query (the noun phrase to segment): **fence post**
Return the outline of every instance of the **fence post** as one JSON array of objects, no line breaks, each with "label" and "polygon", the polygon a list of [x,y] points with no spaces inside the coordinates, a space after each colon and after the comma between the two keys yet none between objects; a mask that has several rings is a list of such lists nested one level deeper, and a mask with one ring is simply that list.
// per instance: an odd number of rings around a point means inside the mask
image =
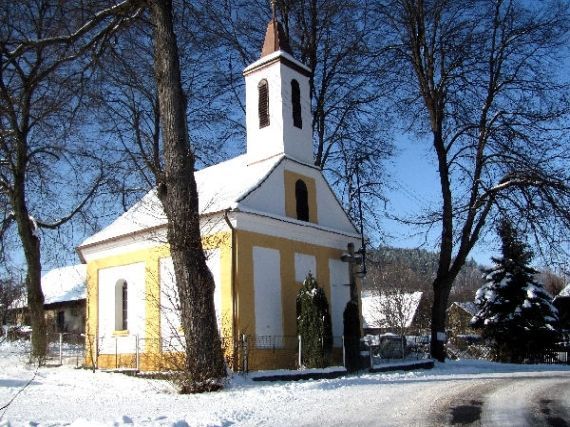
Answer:
[{"label": "fence post", "polygon": [[248,340],[247,335],[243,334],[242,337],[243,344],[244,350],[243,369],[246,374],[248,371],[248,355],[249,351],[248,346]]},{"label": "fence post", "polygon": [[[74,343],[76,358],[76,363],[75,367],[78,368],[79,366],[79,357],[80,353],[79,348],[79,342],[78,342],[81,338],[81,336],[79,336],[79,339],[78,339],[76,334],[72,335],[76,338],[73,339]],[[83,361],[85,358],[86,357],[83,357]]]},{"label": "fence post", "polygon": [[346,369],[346,357],[345,342],[345,338],[343,334],[342,339],[342,357],[343,365]]},{"label": "fence post", "polygon": [[302,340],[301,335],[298,335],[298,365],[300,369],[302,366]]},{"label": "fence post", "polygon": [[140,370],[140,359],[139,342],[139,334],[135,335],[135,339],[136,355],[136,369],[137,371]]},{"label": "fence post", "polygon": [[[99,369],[98,365],[98,361],[99,351],[102,345],[103,341],[103,337],[98,337],[97,335],[93,335],[93,342],[95,346],[94,353],[94,364],[93,362],[94,369]],[[93,355],[90,356],[93,357]]]},{"label": "fence post", "polygon": [[62,351],[63,353],[63,333],[59,333],[59,362],[60,366],[63,365],[63,356]]}]

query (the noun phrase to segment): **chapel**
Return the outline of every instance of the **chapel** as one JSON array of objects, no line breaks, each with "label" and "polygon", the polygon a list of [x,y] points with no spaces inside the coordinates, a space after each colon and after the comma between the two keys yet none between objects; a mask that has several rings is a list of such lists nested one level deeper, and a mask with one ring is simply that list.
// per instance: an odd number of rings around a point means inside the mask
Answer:
[{"label": "chapel", "polygon": [[[246,153],[195,173],[199,193],[202,240],[207,254],[207,262],[216,283],[214,298],[219,329],[228,362],[234,370],[294,368],[297,359],[296,296],[303,281],[310,273],[325,291],[330,305],[336,363],[342,364],[343,311],[350,298],[349,264],[343,258],[349,244],[358,245],[361,237],[328,184],[320,169],[314,166],[312,146],[312,124],[309,81],[311,70],[293,57],[282,26],[273,18],[268,26],[260,58],[242,71],[245,80],[247,141]],[[102,368],[134,368],[142,370],[168,369],[181,354],[182,336],[172,261],[166,240],[166,218],[154,188],[107,227],[86,239],[78,248],[82,261],[87,264],[86,363]]]}]

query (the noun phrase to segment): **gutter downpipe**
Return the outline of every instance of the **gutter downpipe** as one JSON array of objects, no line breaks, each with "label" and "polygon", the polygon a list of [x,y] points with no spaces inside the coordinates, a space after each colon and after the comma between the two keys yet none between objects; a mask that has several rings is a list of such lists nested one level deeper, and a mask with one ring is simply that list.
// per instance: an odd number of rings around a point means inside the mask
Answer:
[{"label": "gutter downpipe", "polygon": [[236,274],[237,270],[236,263],[236,236],[235,229],[229,219],[228,214],[233,208],[229,208],[224,211],[224,219],[231,232],[231,276],[232,308],[232,343],[233,347],[232,352],[232,361],[233,365],[232,369],[236,371],[238,362],[237,351],[237,344],[236,337],[240,335],[237,334],[237,310],[238,306],[237,302],[236,285]]}]

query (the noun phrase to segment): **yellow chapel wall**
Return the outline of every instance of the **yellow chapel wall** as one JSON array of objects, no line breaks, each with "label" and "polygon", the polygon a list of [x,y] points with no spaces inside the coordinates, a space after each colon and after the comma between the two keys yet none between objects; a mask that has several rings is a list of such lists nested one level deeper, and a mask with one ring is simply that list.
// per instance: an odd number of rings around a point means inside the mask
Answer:
[{"label": "yellow chapel wall", "polygon": [[[121,367],[136,367],[137,355],[133,353],[121,354],[96,354],[97,350],[96,339],[99,335],[99,285],[99,271],[107,268],[125,266],[137,263],[144,263],[145,269],[145,335],[140,347],[138,357],[139,361],[138,365],[141,370],[155,370],[164,366],[165,358],[161,349],[160,336],[160,280],[159,267],[160,259],[170,256],[169,246],[164,243],[156,246],[93,260],[87,263],[87,296],[85,365],[106,369]],[[233,309],[231,293],[232,258],[231,235],[228,231],[204,237],[203,244],[205,250],[220,249],[221,312],[229,314],[222,319],[222,334],[233,334],[231,319],[233,315]],[[116,331],[117,337],[126,335],[123,331]],[[171,359],[173,354],[168,354],[166,359]]]},{"label": "yellow chapel wall", "polygon": [[[283,328],[283,334],[287,339],[284,345],[269,349],[253,351],[254,345],[250,343],[249,369],[253,370],[276,369],[295,369],[297,361],[297,349],[295,345],[297,333],[296,326],[296,296],[302,284],[295,279],[295,254],[314,256],[316,260],[316,276],[319,286],[323,288],[331,305],[331,282],[329,264],[329,260],[339,260],[344,251],[339,249],[296,241],[243,230],[237,230],[236,288],[238,297],[237,316],[237,330],[240,335],[247,335],[250,340],[255,339],[256,335],[254,274],[253,269],[253,247],[260,247],[279,251],[280,259],[281,301]],[[333,355],[333,363],[340,364],[342,360],[342,349],[337,345]]]}]

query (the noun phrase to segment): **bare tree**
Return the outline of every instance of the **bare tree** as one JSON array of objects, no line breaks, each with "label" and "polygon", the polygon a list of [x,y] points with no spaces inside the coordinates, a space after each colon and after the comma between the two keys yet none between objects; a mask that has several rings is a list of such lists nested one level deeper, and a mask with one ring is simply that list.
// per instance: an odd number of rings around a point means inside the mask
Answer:
[{"label": "bare tree", "polygon": [[[11,306],[17,301],[21,299],[24,293],[24,284],[13,277],[2,277],[0,280],[0,326],[7,324]],[[1,332],[0,336],[2,336]]]},{"label": "bare tree", "polygon": [[182,320],[186,343],[186,368],[189,374],[189,381],[185,391],[192,392],[211,390],[221,387],[219,380],[225,376],[224,364],[219,333],[217,327],[213,297],[215,284],[211,273],[207,266],[201,239],[197,189],[194,174],[195,158],[190,144],[186,121],[186,103],[181,83],[179,58],[174,30],[172,2],[156,0],[149,4],[154,30],[154,65],[157,85],[164,149],[164,178],[158,185],[158,194],[168,219],[167,232],[181,306]]},{"label": "bare tree", "polygon": [[[78,125],[81,121],[82,91],[88,73],[82,61],[83,54],[102,39],[97,33],[90,41],[82,40],[82,35],[96,27],[92,25],[85,26],[73,34],[69,28],[81,18],[76,2],[58,3],[39,0],[13,3],[3,2],[0,11],[0,197],[3,203],[0,227],[0,242],[2,246],[12,225],[16,227],[18,240],[21,245],[27,268],[26,277],[27,299],[31,317],[33,354],[41,358],[46,352],[46,328],[43,311],[44,298],[41,287],[41,237],[44,230],[56,230],[84,211],[102,182],[101,166],[93,152],[86,148]],[[77,45],[71,45],[69,41],[77,41]]]},{"label": "bare tree", "polygon": [[545,269],[539,273],[538,282],[544,284],[544,288],[553,296],[557,295],[566,287],[568,283],[568,279],[567,275],[561,274],[560,272],[556,272],[550,269]]},{"label": "bare tree", "polygon": [[[404,251],[389,260],[387,256],[376,256],[372,251],[368,264],[368,273],[365,280],[366,289],[370,290],[375,294],[379,295],[379,303],[376,309],[378,317],[385,319],[387,324],[397,329],[397,333],[403,335],[409,331],[407,326],[413,326],[419,333],[429,327],[429,318],[426,314],[426,308],[432,300],[430,286],[431,272],[427,271],[422,273],[415,271],[408,263],[408,259],[402,258],[409,254]],[[414,313],[409,313],[410,305],[414,300],[417,291],[422,293]],[[406,325],[410,315],[413,315],[413,325]]]},{"label": "bare tree", "polygon": [[[140,4],[147,8],[138,22],[122,35],[115,45],[106,46],[105,60],[100,67],[103,76],[99,98],[105,101],[102,110],[111,126],[106,130],[120,142],[119,155],[127,160],[126,165],[137,172],[127,184],[138,181],[134,194],[156,186],[167,218],[167,238],[173,262],[180,305],[181,324],[184,331],[185,367],[186,375],[182,392],[194,392],[214,389],[221,386],[220,379],[225,376],[224,364],[213,302],[214,284],[213,278],[207,266],[201,240],[198,205],[198,194],[194,175],[197,145],[191,144],[188,124],[194,121],[192,111],[188,111],[188,103],[201,92],[192,79],[187,79],[185,88],[182,79],[192,73],[187,68],[183,74],[180,59],[183,53],[191,55],[187,50],[179,50],[175,30],[181,26],[180,21],[187,16],[189,10],[179,5],[175,7],[170,1],[149,1]],[[192,46],[190,33],[185,33],[185,39],[191,42],[185,48]],[[129,205],[128,194],[123,204]]]},{"label": "bare tree", "polygon": [[[152,26],[148,16],[143,16],[135,23],[123,31],[113,43],[106,44],[99,55],[95,69],[96,89],[90,93],[92,110],[100,120],[102,131],[114,144],[114,192],[121,195],[122,209],[127,209],[136,200],[162,180],[163,167],[159,101],[153,65]],[[211,92],[215,85],[210,68],[219,64],[219,60],[212,55],[207,45],[200,42],[203,37],[194,30],[196,16],[193,3],[175,3],[175,31],[177,35],[181,68],[181,82],[186,102],[186,117],[197,168],[215,163],[228,156],[227,137],[222,135],[226,128],[217,124],[229,107],[221,113],[213,99],[217,96]]]},{"label": "bare tree", "polygon": [[459,2],[447,0],[386,0],[377,4],[385,24],[385,39],[390,46],[388,58],[401,85],[393,92],[403,117],[420,138],[430,140],[437,163],[441,193],[441,204],[437,211],[426,214],[417,224],[440,227],[438,271],[433,282],[434,302],[432,313],[432,355],[439,360],[444,361],[446,309],[451,288],[462,266],[488,224],[501,214],[517,218],[517,225],[524,233],[534,237],[545,255],[549,247],[563,245],[570,222],[570,202],[567,125],[569,109],[567,77],[558,72],[563,55],[567,52],[569,16],[568,3],[555,1],[529,2],[502,0],[470,0]]}]

